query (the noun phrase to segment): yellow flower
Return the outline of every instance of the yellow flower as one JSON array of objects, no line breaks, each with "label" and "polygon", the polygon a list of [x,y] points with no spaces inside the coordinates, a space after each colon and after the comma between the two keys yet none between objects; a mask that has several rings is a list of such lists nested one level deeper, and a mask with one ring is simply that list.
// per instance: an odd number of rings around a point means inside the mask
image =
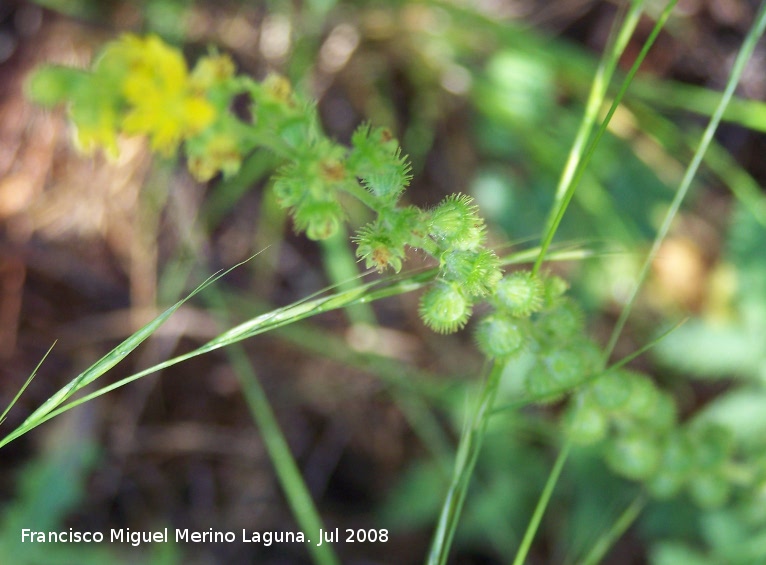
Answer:
[{"label": "yellow flower", "polygon": [[193,90],[185,61],[178,50],[170,47],[154,35],[143,39],[133,35],[127,35],[107,48],[97,68],[97,72],[103,71],[122,79],[122,94],[128,106],[127,113],[122,121],[122,129],[128,134],[144,134],[149,136],[152,149],[166,155],[171,154],[184,139],[196,135],[211,123],[215,116],[215,109],[205,98]]}]

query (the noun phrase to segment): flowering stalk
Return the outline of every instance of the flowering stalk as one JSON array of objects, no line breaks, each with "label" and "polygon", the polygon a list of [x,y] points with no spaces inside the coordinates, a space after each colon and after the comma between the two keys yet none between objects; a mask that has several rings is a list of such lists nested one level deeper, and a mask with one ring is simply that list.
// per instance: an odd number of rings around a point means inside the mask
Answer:
[{"label": "flowering stalk", "polygon": [[[529,356],[529,369],[521,373],[528,396],[541,402],[550,402],[577,389],[566,409],[562,424],[573,444],[602,445],[608,463],[619,474],[645,483],[656,496],[672,496],[685,487],[701,505],[714,506],[725,503],[731,489],[727,476],[734,454],[730,437],[717,426],[679,426],[673,400],[646,377],[624,371],[605,371],[598,346],[584,334],[584,316],[576,303],[566,296],[567,284],[559,277],[520,271],[504,274],[497,256],[487,245],[485,224],[470,196],[456,193],[427,211],[400,201],[410,181],[410,163],[388,129],[362,124],[353,135],[348,148],[324,135],[314,105],[300,97],[285,78],[272,74],[260,82],[236,73],[233,62],[226,56],[211,52],[189,70],[180,52],[153,36],[145,38],[129,35],[108,44],[88,72],[53,66],[39,69],[29,82],[29,93],[47,106],[67,102],[78,146],[88,152],[100,147],[114,158],[120,134],[147,136],[152,150],[166,157],[182,146],[190,173],[200,181],[236,175],[244,158],[257,149],[267,149],[283,159],[272,181],[279,204],[290,212],[296,230],[315,240],[330,238],[346,220],[347,199],[353,198],[372,211],[375,219],[355,231],[356,255],[369,269],[401,271],[408,248],[419,249],[438,262],[438,276],[421,297],[419,313],[427,327],[444,334],[465,327],[477,302],[488,301],[492,311],[476,325],[477,346],[499,368],[520,355]],[[242,118],[231,110],[241,97],[249,99],[248,115]]]},{"label": "flowering stalk", "polygon": [[[28,91],[40,102],[50,105],[67,101],[78,147],[88,152],[102,146],[109,156],[116,157],[120,134],[148,136],[152,149],[162,155],[171,155],[182,143],[190,173],[203,182],[220,173],[227,177],[237,173],[244,157],[256,149],[268,149],[284,159],[272,182],[279,204],[290,212],[296,230],[315,240],[327,239],[336,233],[346,218],[344,200],[352,196],[375,213],[375,219],[359,229],[354,237],[358,257],[368,268],[401,270],[407,247],[421,249],[440,263],[438,282],[424,295],[419,313],[426,324],[439,333],[453,332],[465,326],[475,300],[491,295],[502,276],[499,259],[486,245],[486,227],[469,195],[452,195],[430,211],[399,203],[411,177],[409,161],[388,129],[363,124],[352,136],[350,149],[333,141],[322,132],[314,105],[295,94],[286,78],[270,74],[262,83],[235,73],[233,62],[225,55],[212,54],[201,58],[190,72],[179,52],[154,36],[144,38],[128,35],[107,45],[89,72],[57,67],[41,68],[31,79]],[[231,111],[236,97],[248,96],[250,117],[240,118]]]}]

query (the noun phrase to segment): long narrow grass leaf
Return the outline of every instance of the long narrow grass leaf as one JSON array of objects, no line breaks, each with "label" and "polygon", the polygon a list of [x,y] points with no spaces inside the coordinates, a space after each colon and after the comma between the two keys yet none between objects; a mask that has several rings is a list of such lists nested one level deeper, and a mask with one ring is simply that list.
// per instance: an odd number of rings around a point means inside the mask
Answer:
[{"label": "long narrow grass leaf", "polygon": [[554,222],[556,210],[560,207],[572,183],[576,169],[582,158],[586,145],[596,121],[610,82],[619,60],[639,20],[643,6],[643,1],[633,1],[628,12],[621,25],[612,27],[605,55],[600,61],[596,73],[592,82],[583,117],[570,150],[566,163],[559,180],[551,210],[551,215],[548,219],[546,229],[550,229]]},{"label": "long narrow grass leaf", "polygon": [[597,146],[606,130],[611,119],[622,100],[640,66],[661,30],[664,26],[678,0],[670,0],[661,14],[630,70],[621,85],[605,117],[595,135],[588,145],[573,174],[559,205],[556,209],[555,214],[547,227],[541,246],[541,251],[533,267],[533,272],[538,272],[544,260],[549,247],[561,222],[578,185],[594,153]]},{"label": "long narrow grass leaf", "polygon": [[449,552],[460,518],[470,482],[481,448],[500,382],[504,367],[503,363],[494,363],[484,383],[480,399],[462,434],[455,460],[453,474],[436,527],[427,561],[428,565],[443,565],[447,563]]},{"label": "long narrow grass leaf", "polygon": [[706,151],[720,123],[725,110],[733,94],[747,63],[755,48],[758,40],[763,34],[766,27],[766,3],[762,3],[757,14],[753,25],[750,29],[735,60],[725,89],[721,96],[719,103],[704,132],[698,146],[659,229],[652,245],[626,303],[615,326],[605,350],[605,359],[609,356],[613,350],[631,311],[639,291],[680,207],[688,192]]},{"label": "long narrow grass leaf", "polygon": [[129,354],[163,325],[171,315],[187,301],[208,286],[244,263],[244,261],[224,271],[215,274],[207,279],[183,299],[176,303],[122,342],[117,346],[55,393],[31,414],[26,419],[18,428],[0,441],[0,448],[54,416],[63,412],[61,408],[63,403],[73,395],[97,379],[126,358]]},{"label": "long narrow grass leaf", "polygon": [[12,408],[32,381],[45,360],[54,348],[56,343],[55,341],[46,352],[36,366],[30,375],[14,397],[4,411],[0,415],[0,426],[5,420],[7,415]]},{"label": "long narrow grass leaf", "polygon": [[[307,486],[302,476],[264,390],[244,350],[237,344],[226,350],[245,397],[250,413],[258,428],[268,454],[293,515],[307,539],[307,547],[316,565],[338,565],[339,561],[330,544],[326,543],[318,544],[320,529],[325,529]],[[220,308],[226,308],[219,292],[212,292],[208,299]],[[313,536],[314,542],[310,543]]]},{"label": "long narrow grass leaf", "polygon": [[607,532],[602,536],[599,539],[579,565],[596,565],[601,562],[609,550],[615,543],[635,521],[647,503],[645,496],[639,494],[622,513]]},{"label": "long narrow grass leaf", "polygon": [[[87,383],[91,382],[115,365],[105,368],[97,363],[57,393],[42,406],[17,429],[0,441],[0,448],[41,424],[77,406],[139,379],[187,360],[309,317],[357,303],[365,303],[421,289],[438,274],[438,269],[429,269],[421,272],[397,275],[380,281],[374,281],[350,290],[328,296],[302,300],[294,304],[258,316],[227,331],[194,350],[167,360],[90,393],[70,402],[63,404],[71,395],[86,385],[83,375],[87,374]],[[151,323],[152,327],[158,327],[185,301],[241,264],[241,263],[210,278],[183,300],[172,307]],[[134,340],[136,334],[106,355],[116,364],[130,352],[124,344],[130,344],[134,349],[141,343]],[[590,256],[590,252],[583,250],[565,250],[551,255],[548,260],[571,260]],[[537,250],[529,250],[509,255],[502,260],[504,265],[529,262]],[[152,332],[145,332],[141,340],[146,339]],[[71,384],[76,381],[77,388]]]},{"label": "long narrow grass leaf", "polygon": [[516,555],[512,565],[523,565],[531,547],[532,542],[541,522],[545,511],[550,500],[571,448],[571,442],[567,442],[561,450],[558,455],[539,500]]}]

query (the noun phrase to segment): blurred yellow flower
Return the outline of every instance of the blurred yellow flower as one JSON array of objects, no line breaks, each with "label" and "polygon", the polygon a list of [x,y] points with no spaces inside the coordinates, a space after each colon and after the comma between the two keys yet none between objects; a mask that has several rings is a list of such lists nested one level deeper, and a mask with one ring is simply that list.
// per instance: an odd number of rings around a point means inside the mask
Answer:
[{"label": "blurred yellow flower", "polygon": [[192,86],[186,64],[179,50],[170,47],[156,36],[142,38],[132,35],[126,35],[106,49],[96,69],[97,74],[101,71],[122,81],[121,93],[127,103],[127,111],[121,124],[124,131],[130,134],[143,134],[149,136],[152,149],[166,155],[171,154],[181,141],[200,132],[214,120],[215,112],[213,106]]}]

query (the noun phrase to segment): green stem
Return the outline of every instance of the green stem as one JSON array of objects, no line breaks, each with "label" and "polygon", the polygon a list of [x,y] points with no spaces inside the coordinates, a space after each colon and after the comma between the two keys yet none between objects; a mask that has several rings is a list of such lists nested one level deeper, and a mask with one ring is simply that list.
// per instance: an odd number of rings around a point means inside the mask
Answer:
[{"label": "green stem", "polygon": [[485,381],[479,402],[471,418],[463,432],[458,448],[451,482],[445,498],[436,528],[427,562],[428,565],[444,565],[447,561],[450,549],[459,520],[473,472],[479,455],[505,364],[495,362],[492,367]]},{"label": "green stem", "polygon": [[753,25],[750,29],[736,58],[728,81],[719,103],[704,132],[693,158],[688,167],[655,238],[652,246],[643,264],[630,296],[623,309],[613,331],[604,353],[605,359],[610,356],[623,329],[639,291],[680,207],[688,192],[706,151],[710,144],[747,63],[766,27],[766,2],[761,4]]},{"label": "green stem", "polygon": [[571,448],[571,442],[567,442],[560,452],[552,469],[529,524],[521,544],[512,565],[523,565],[548,504],[558,480]]},{"label": "green stem", "polygon": [[354,181],[354,182],[345,183],[339,187],[342,190],[358,200],[372,211],[377,213],[381,205],[374,195]]},{"label": "green stem", "polygon": [[[241,387],[251,415],[258,429],[293,516],[306,538],[306,545],[315,565],[339,565],[339,561],[329,543],[317,544],[320,529],[324,529],[322,522],[313,500],[262,386],[245,351],[240,344],[235,344],[226,351]],[[208,301],[223,313],[228,309],[219,289],[213,288],[208,296]]]},{"label": "green stem", "polygon": [[618,518],[606,534],[600,538],[583,560],[580,563],[580,565],[596,565],[600,563],[609,550],[614,544],[635,521],[642,511],[646,504],[646,499],[643,495],[639,495],[633,501]]},{"label": "green stem", "polygon": [[541,246],[541,250],[532,270],[534,274],[539,271],[548,249],[569,205],[600,140],[605,132],[611,119],[622,100],[637,71],[664,25],[678,0],[670,0],[660,16],[637,58],[619,89],[606,116],[595,135],[589,144],[573,175],[559,206],[550,222]]},{"label": "green stem", "polygon": [[[322,253],[324,267],[330,282],[340,290],[348,290],[359,287],[362,283],[353,254],[348,244],[349,240],[348,234],[345,226],[341,226],[337,233],[329,238],[319,242]],[[345,309],[351,324],[366,324],[372,326],[378,325],[375,314],[370,304],[354,304]]]},{"label": "green stem", "polygon": [[243,349],[239,344],[227,349],[227,353],[240,383],[251,415],[256,423],[278,479],[294,517],[306,538],[306,544],[313,561],[317,565],[336,565],[340,563],[330,544],[324,543],[317,545],[318,536],[323,524],[302,476],[264,391]]},{"label": "green stem", "polygon": [[600,62],[593,81],[586,105],[584,115],[573,143],[557,186],[555,199],[546,223],[546,232],[552,228],[555,218],[555,212],[561,205],[572,183],[573,177],[585,149],[587,141],[592,131],[605,95],[618,61],[628,42],[638,22],[642,9],[643,1],[635,1],[631,3],[630,11],[619,29],[619,33],[615,36],[614,32],[617,28],[613,27],[606,55]]}]

